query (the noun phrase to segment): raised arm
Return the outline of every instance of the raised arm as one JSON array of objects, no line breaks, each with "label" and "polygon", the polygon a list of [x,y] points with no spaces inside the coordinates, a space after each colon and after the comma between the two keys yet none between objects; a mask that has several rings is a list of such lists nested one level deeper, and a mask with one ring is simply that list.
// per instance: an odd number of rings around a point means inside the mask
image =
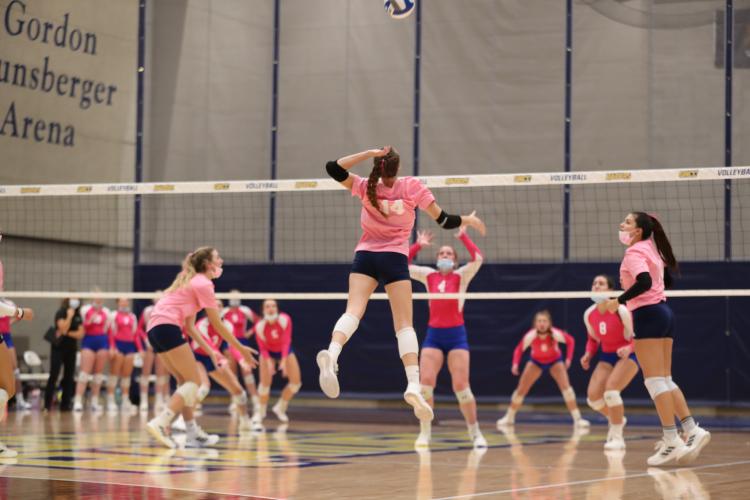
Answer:
[{"label": "raised arm", "polygon": [[437,202],[432,202],[424,211],[444,229],[454,229],[465,226],[474,227],[483,237],[486,233],[486,227],[482,220],[477,217],[475,211],[468,215],[452,215],[447,213],[441,209]]},{"label": "raised arm", "polygon": [[474,277],[483,263],[483,256],[476,244],[472,241],[467,232],[465,226],[462,226],[456,235],[456,238],[460,240],[470,254],[472,260],[455,271],[460,274],[466,286]]},{"label": "raised arm", "polygon": [[353,180],[350,176],[348,170],[363,161],[372,158],[385,156],[391,149],[389,145],[381,149],[373,149],[364,151],[343,157],[335,161],[329,161],[326,165],[326,170],[329,176],[341,184],[349,190],[352,188]]}]

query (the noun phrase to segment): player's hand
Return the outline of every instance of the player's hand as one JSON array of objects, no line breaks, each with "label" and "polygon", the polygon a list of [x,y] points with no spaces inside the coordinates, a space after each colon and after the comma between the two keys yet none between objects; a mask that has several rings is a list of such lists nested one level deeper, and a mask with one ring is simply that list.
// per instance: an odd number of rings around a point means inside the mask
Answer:
[{"label": "player's hand", "polygon": [[275,375],[276,371],[276,364],[274,359],[270,357],[266,359],[267,368],[271,376]]},{"label": "player's hand", "polygon": [[480,235],[485,236],[486,234],[486,227],[484,223],[481,219],[476,216],[476,211],[472,211],[472,213],[461,217],[462,220],[461,227],[466,226],[472,227],[479,232]]},{"label": "player's hand", "polygon": [[254,356],[258,352],[253,349],[244,345],[240,345],[238,350],[242,356],[243,360],[252,368],[258,366],[258,362]]},{"label": "player's hand", "polygon": [[609,299],[604,302],[604,304],[607,310],[608,311],[613,313],[618,311],[619,305],[620,305],[617,299]]},{"label": "player's hand", "polygon": [[391,146],[384,146],[383,148],[379,149],[374,149],[368,150],[368,154],[372,157],[382,157],[388,154],[391,150]]},{"label": "player's hand", "polygon": [[30,308],[22,308],[23,312],[23,316],[22,320],[33,320],[34,314],[33,310]]},{"label": "player's hand", "polygon": [[616,351],[619,358],[625,359],[626,358],[632,353],[632,347],[628,345],[629,346],[624,346],[620,348]]},{"label": "player's hand", "polygon": [[571,364],[571,360],[566,358],[565,363],[566,370],[570,369]]},{"label": "player's hand", "polygon": [[513,365],[511,369],[511,373],[515,376],[519,376],[520,373],[518,365]]},{"label": "player's hand", "polygon": [[417,232],[417,244],[423,247],[429,246],[432,244],[433,234],[432,232],[426,230],[422,230]]},{"label": "player's hand", "polygon": [[591,357],[589,353],[587,351],[580,359],[580,363],[583,369],[587,371],[589,370]]}]

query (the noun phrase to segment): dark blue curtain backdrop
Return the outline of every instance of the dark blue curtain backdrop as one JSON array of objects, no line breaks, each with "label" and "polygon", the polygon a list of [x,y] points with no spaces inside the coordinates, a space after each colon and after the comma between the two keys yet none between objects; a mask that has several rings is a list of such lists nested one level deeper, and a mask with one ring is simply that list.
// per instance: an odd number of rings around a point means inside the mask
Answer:
[{"label": "dark blue curtain backdrop", "polygon": [[[750,298],[682,298],[669,300],[677,320],[673,367],[674,377],[691,401],[739,402],[750,400]],[[471,370],[472,387],[478,397],[499,399],[509,396],[518,380],[509,373],[512,351],[524,332],[530,327],[533,314],[544,307],[552,311],[555,325],[565,329],[576,338],[575,361],[569,373],[578,395],[583,396],[589,378],[577,362],[583,352],[587,334],[580,318],[591,301],[579,300],[466,301],[465,316],[472,351]],[[387,301],[372,301],[358,331],[346,347],[340,359],[342,391],[349,392],[396,394],[404,389],[405,378],[398,354]],[[224,276],[215,283],[218,292],[237,288],[245,292],[341,292],[347,289],[348,265],[306,265],[264,265],[226,266]],[[588,290],[594,274],[605,272],[617,277],[618,263],[596,264],[485,264],[471,285],[470,291],[523,291]],[[318,390],[315,354],[329,343],[332,326],[344,310],[344,301],[280,301],[281,309],[290,314],[294,322],[293,346],[302,366],[304,390]],[[684,263],[676,288],[687,289],[735,288],[747,287],[750,263],[710,263]],[[136,266],[134,286],[135,291],[150,291],[167,286],[179,270],[176,266]],[[427,302],[414,301],[414,326],[422,340],[427,320]],[[550,377],[543,377],[532,392],[532,396],[560,396]],[[639,374],[637,380],[623,393],[626,398],[647,399]],[[445,371],[439,380],[438,393],[451,394],[450,382]],[[414,291],[423,291],[423,287],[415,282]],[[257,310],[260,301],[247,303]]]}]

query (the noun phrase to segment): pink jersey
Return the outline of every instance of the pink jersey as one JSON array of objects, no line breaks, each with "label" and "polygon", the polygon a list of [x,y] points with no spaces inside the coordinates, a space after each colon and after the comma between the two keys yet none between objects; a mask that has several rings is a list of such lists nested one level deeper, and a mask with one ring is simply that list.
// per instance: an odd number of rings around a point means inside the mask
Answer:
[{"label": "pink jersey", "polygon": [[84,331],[86,336],[100,336],[107,335],[108,322],[111,314],[110,310],[105,307],[96,307],[92,304],[86,304],[80,307],[80,315],[83,321]]},{"label": "pink jersey", "polygon": [[600,343],[603,353],[613,353],[624,346],[633,345],[633,330],[631,314],[624,305],[620,305],[616,314],[608,311],[600,312],[595,303],[584,312],[584,321],[588,334],[586,352],[592,355],[596,353]]},{"label": "pink jersey", "polygon": [[[444,274],[430,267],[414,265],[410,263],[422,247],[417,243],[411,246],[409,254],[409,270],[411,278],[424,284],[429,293],[462,293],[466,291],[470,282],[476,274],[484,261],[482,255],[478,248],[466,233],[462,233],[460,238],[470,254],[472,260],[467,264],[448,274]],[[434,328],[448,328],[464,325],[463,308],[465,299],[439,299],[429,301],[429,307],[430,313],[428,325]]]},{"label": "pink jersey", "polygon": [[387,187],[381,182],[377,185],[376,195],[381,208],[389,217],[385,217],[372,205],[367,197],[367,179],[350,173],[353,183],[351,189],[352,195],[360,198],[362,203],[361,218],[361,226],[364,232],[354,251],[360,250],[378,252],[395,252],[408,255],[409,245],[408,241],[416,219],[415,208],[424,210],[436,200],[430,190],[414,177],[398,177],[391,187]]},{"label": "pink jersey", "polygon": [[247,332],[249,328],[249,323],[255,323],[261,319],[252,309],[243,305],[234,307],[224,308],[222,312],[222,317],[230,322],[232,327],[229,331],[233,331],[235,338],[247,338]]},{"label": "pink jersey", "polygon": [[140,335],[138,333],[138,323],[135,314],[129,311],[118,311],[111,314],[108,322],[109,342],[111,348],[115,348],[115,341],[136,343],[138,351],[142,350]]},{"label": "pink jersey", "polygon": [[652,238],[638,242],[627,248],[620,269],[620,282],[624,290],[628,289],[635,283],[637,275],[648,271],[652,281],[651,289],[626,302],[627,308],[631,311],[640,307],[659,303],[666,300],[666,296],[664,292],[664,263]]},{"label": "pink jersey", "polygon": [[285,313],[280,313],[276,321],[272,322],[263,319],[257,323],[254,328],[256,335],[256,339],[261,356],[265,358],[270,358],[269,352],[280,353],[282,357],[287,357],[291,346],[292,334],[292,319]]},{"label": "pink jersey", "polygon": [[558,344],[566,344],[566,360],[571,362],[574,352],[575,342],[573,337],[564,331],[553,327],[551,334],[541,335],[534,329],[529,330],[523,337],[515,349],[513,355],[513,366],[519,365],[524,351],[531,346],[531,359],[541,364],[551,363],[559,359],[562,354]]},{"label": "pink jersey", "polygon": [[[11,318],[7,316],[0,318],[0,334],[5,333],[10,333],[11,329],[10,327],[11,323]],[[1,260],[0,262],[0,292],[4,291],[4,270],[3,265]]]},{"label": "pink jersey", "polygon": [[183,287],[165,294],[157,303],[150,315],[147,329],[150,330],[159,325],[168,324],[182,327],[185,319],[205,308],[216,308],[217,303],[214,292],[214,284],[203,274],[197,274]]}]

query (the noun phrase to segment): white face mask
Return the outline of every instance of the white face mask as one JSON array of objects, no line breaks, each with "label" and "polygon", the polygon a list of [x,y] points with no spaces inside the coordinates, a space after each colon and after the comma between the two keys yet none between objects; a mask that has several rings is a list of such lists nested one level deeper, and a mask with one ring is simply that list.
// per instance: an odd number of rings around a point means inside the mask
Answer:
[{"label": "white face mask", "polygon": [[438,269],[443,270],[452,270],[454,266],[454,264],[453,260],[444,258],[442,259],[438,259],[437,264]]},{"label": "white face mask", "polygon": [[80,301],[77,299],[70,299],[69,302],[69,307],[76,309],[80,306]]},{"label": "white face mask", "polygon": [[122,307],[121,306],[118,310],[121,312],[128,312],[130,311],[130,307],[126,306]]},{"label": "white face mask", "polygon": [[237,307],[241,305],[241,300],[239,299],[230,299],[229,302],[230,307]]},{"label": "white face mask", "polygon": [[214,278],[215,279],[217,279],[221,277],[223,273],[223,269],[222,267],[214,266],[214,272],[213,270]]},{"label": "white face mask", "polygon": [[618,234],[619,239],[622,244],[628,246],[630,245],[633,239],[633,235],[629,232],[625,231],[619,231]]},{"label": "white face mask", "polygon": [[595,304],[599,304],[604,302],[608,299],[607,298],[603,296],[598,296],[600,297],[592,297],[591,299]]},{"label": "white face mask", "polygon": [[279,315],[278,316],[278,311],[277,313],[269,314],[264,314],[264,319],[268,321],[276,321]]}]

